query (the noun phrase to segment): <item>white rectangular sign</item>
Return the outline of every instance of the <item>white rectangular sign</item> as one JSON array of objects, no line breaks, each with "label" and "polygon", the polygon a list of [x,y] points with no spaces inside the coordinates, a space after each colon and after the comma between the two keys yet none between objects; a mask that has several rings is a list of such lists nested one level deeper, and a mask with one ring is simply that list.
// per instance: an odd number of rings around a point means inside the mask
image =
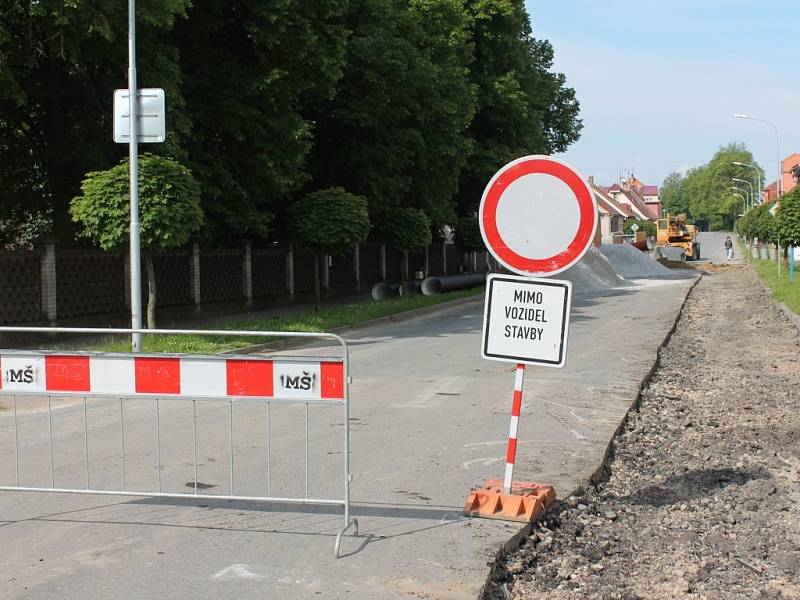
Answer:
[{"label": "white rectangular sign", "polygon": [[547,366],[561,368],[565,367],[572,283],[567,281],[494,274],[488,277],[485,303],[481,357],[491,360]]},{"label": "white rectangular sign", "polygon": [[[138,139],[139,143],[155,143],[164,142],[166,137],[165,116],[165,97],[164,90],[159,88],[143,88],[138,90],[138,122],[139,126]],[[129,90],[125,89],[114,90],[114,142],[119,143],[130,143],[130,121]]]}]

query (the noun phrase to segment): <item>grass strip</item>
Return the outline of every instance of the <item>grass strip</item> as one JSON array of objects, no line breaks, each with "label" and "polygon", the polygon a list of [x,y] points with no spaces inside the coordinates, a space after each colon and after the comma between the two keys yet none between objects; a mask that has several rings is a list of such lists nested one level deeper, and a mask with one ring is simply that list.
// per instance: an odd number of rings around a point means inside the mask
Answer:
[{"label": "grass strip", "polygon": [[772,259],[767,260],[756,258],[748,251],[745,255],[748,261],[754,268],[766,286],[770,288],[774,297],[785,305],[796,314],[800,315],[800,264],[795,264],[796,269],[794,282],[789,282],[789,270],[786,264],[781,265],[781,273],[778,277],[778,269],[776,261]]},{"label": "grass strip", "polygon": [[[432,296],[417,295],[412,297],[399,297],[377,302],[370,299],[342,305],[323,306],[319,313],[310,312],[216,325],[212,329],[251,331],[328,332],[337,328],[354,325],[378,318],[394,315],[463,298],[482,295],[485,291],[483,287]],[[142,341],[143,351],[155,353],[190,353],[209,354],[267,342],[279,338],[199,335],[144,335]],[[127,337],[117,336],[93,345],[91,349],[106,352],[130,352],[130,343]]]}]

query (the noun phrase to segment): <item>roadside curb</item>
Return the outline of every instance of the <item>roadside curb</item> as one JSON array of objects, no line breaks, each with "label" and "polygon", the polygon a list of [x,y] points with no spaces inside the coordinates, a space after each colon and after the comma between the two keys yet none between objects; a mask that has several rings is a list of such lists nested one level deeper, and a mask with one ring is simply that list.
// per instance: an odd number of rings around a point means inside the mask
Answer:
[{"label": "roadside curb", "polygon": [[[567,494],[562,498],[567,498],[582,491],[586,487],[590,486],[594,487],[607,477],[610,463],[613,458],[613,443],[626,426],[632,414],[638,411],[646,388],[660,367],[662,359],[662,352],[676,331],[679,322],[684,312],[688,300],[695,288],[704,277],[700,270],[699,275],[695,281],[688,290],[675,316],[673,324],[657,348],[655,361],[640,383],[638,392],[608,442],[600,464],[584,483]],[[486,579],[477,596],[478,600],[492,600],[497,597],[491,593],[493,585],[495,589],[504,579],[505,568],[504,563],[507,557],[518,550],[526,538],[530,536],[534,525],[560,505],[563,500],[559,498],[547,510],[543,511],[532,521],[524,526],[508,540],[503,545],[497,552],[492,562]]]},{"label": "roadside curb", "polygon": [[[476,294],[475,296],[442,302],[437,304],[401,312],[360,322],[355,324],[338,327],[326,332],[341,335],[347,332],[352,332],[367,328],[372,326],[390,322],[400,322],[418,317],[469,304],[483,302],[484,294]],[[220,354],[253,354],[270,350],[283,350],[301,347],[309,343],[307,339],[301,338],[277,340],[220,352]]]}]

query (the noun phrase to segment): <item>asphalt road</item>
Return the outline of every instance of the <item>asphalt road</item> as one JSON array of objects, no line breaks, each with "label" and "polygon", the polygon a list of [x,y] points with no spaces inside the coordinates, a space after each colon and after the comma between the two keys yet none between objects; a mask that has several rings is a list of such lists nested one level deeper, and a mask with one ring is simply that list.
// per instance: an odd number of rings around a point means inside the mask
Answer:
[{"label": "asphalt road", "polygon": [[[344,538],[341,559],[333,558],[334,535],[343,522],[339,509],[258,503],[0,492],[0,533],[3,539],[1,598],[385,598],[474,598],[486,575],[488,563],[501,544],[520,528],[518,524],[462,517],[461,512],[470,487],[502,476],[514,374],[513,364],[481,360],[479,353],[482,301],[438,311],[412,320],[377,325],[352,333],[352,425],[353,511],[360,521],[361,536]],[[554,484],[559,495],[566,495],[597,468],[609,439],[638,392],[693,280],[652,281],[595,297],[577,296],[573,309],[566,369],[527,369],[515,479]],[[311,410],[310,495],[331,496],[341,493],[341,413],[329,406]],[[273,410],[272,493],[303,494],[304,477],[302,407],[285,407]],[[264,407],[240,407],[235,414],[236,493],[264,493],[265,481]],[[162,486],[187,492],[192,481],[191,405],[163,403]],[[200,470],[197,477],[209,493],[226,493],[229,484],[227,407],[202,405],[198,414]],[[118,405],[100,400],[89,408],[92,485],[120,486]],[[152,402],[125,404],[128,489],[154,485]],[[84,485],[82,404],[58,406],[53,417],[57,485]],[[49,485],[47,413],[26,405],[21,412],[22,473],[27,485]],[[14,483],[14,457],[10,410],[0,412],[0,482]]]},{"label": "asphalt road", "polygon": [[[741,249],[736,241],[736,235],[732,232],[727,232],[717,231],[715,232],[700,232],[698,238],[701,244],[701,258],[706,261],[716,263],[728,263],[741,264],[744,262]],[[728,235],[734,242],[734,260],[730,261],[727,259],[724,247],[724,241]]]}]

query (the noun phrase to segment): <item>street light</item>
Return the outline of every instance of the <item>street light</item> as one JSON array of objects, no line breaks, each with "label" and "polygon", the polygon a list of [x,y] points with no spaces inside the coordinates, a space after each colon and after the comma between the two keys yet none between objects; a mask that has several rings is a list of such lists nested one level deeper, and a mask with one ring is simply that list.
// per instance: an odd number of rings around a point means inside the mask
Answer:
[{"label": "street light", "polygon": [[[750,205],[754,204],[755,192],[753,186],[749,181],[737,178],[732,178],[732,181],[743,183],[747,184],[750,189]],[[745,210],[749,208],[746,203]]]},{"label": "street light", "polygon": [[760,194],[761,190],[761,182],[760,178],[761,174],[761,170],[758,166],[746,163],[735,161],[731,163],[738,166],[748,167],[756,170],[756,183],[755,188],[759,190],[759,203],[764,201]]},{"label": "street light", "polygon": [[768,124],[773,129],[776,140],[776,152],[778,172],[776,183],[776,187],[777,197],[780,197],[781,193],[781,188],[782,168],[780,154],[780,146],[778,130],[774,124],[768,120],[752,117],[744,114],[736,113],[732,116],[736,118],[750,120]]},{"label": "street light", "polygon": [[[741,198],[743,202],[743,204],[746,204],[747,200],[745,196],[744,195],[734,191],[732,191],[731,194]],[[734,216],[734,231],[736,227],[736,216]],[[738,215],[738,209],[737,211],[735,207],[734,210],[734,215]],[[740,189],[744,192],[747,192],[742,188],[733,188],[736,189]]]},{"label": "street light", "polygon": [[[778,130],[774,124],[768,120],[752,117],[738,113],[732,115],[736,118],[751,120],[761,122],[769,125],[774,130],[776,141],[776,153],[778,170],[776,184],[776,200],[780,198],[781,194],[782,181],[782,167],[780,155],[780,146]],[[778,275],[780,278],[781,272],[781,262],[780,258],[781,250],[779,242],[777,245],[777,255]]]},{"label": "street light", "polygon": [[748,201],[747,194],[746,196],[747,192],[748,191],[743,188],[733,186],[732,185],[731,190],[738,190],[742,194],[735,192],[732,191],[733,195],[740,196],[743,200],[743,206],[747,207],[746,206]]}]

